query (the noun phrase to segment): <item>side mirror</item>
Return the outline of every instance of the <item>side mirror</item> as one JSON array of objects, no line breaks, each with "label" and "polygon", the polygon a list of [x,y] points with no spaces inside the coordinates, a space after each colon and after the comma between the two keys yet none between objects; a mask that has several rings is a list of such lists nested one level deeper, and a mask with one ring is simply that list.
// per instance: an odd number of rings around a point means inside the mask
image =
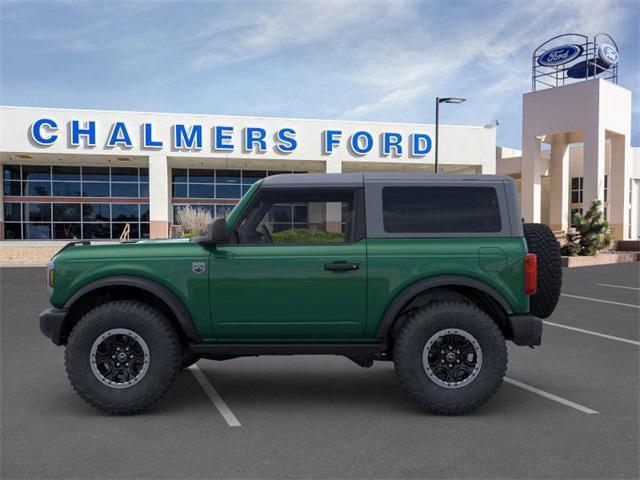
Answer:
[{"label": "side mirror", "polygon": [[218,217],[213,220],[208,226],[207,233],[205,236],[199,238],[198,241],[201,243],[214,244],[225,243],[228,238],[226,227],[226,219],[222,217]]}]

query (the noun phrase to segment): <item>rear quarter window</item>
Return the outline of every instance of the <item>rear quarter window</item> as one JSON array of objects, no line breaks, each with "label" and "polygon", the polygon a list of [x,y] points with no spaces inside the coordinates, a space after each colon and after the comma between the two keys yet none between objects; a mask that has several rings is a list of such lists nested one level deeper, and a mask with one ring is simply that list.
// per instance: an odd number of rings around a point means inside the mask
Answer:
[{"label": "rear quarter window", "polygon": [[383,187],[382,192],[382,203],[384,231],[388,233],[499,233],[502,229],[500,208],[496,189],[492,187],[421,186],[417,187],[405,186]]}]

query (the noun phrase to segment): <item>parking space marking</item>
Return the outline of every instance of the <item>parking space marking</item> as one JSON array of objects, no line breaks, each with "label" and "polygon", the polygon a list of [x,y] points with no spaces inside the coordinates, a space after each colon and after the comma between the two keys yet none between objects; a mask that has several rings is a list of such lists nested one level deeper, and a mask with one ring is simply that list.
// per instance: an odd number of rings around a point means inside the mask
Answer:
[{"label": "parking space marking", "polygon": [[518,387],[536,394],[564,405],[587,414],[599,414],[599,412],[584,406],[576,403],[557,396],[529,385],[507,377],[504,377],[504,381]]},{"label": "parking space marking", "polygon": [[639,309],[640,309],[639,305],[630,304],[618,302],[607,300],[593,298],[580,296],[561,293],[561,296],[578,299],[596,302],[602,303],[611,304]]},{"label": "parking space marking", "polygon": [[640,288],[636,287],[624,286],[611,284],[597,283],[596,286],[602,286],[614,288],[626,289],[640,291]]},{"label": "parking space marking", "polygon": [[579,332],[613,340],[640,346],[640,342],[632,340],[614,336],[587,330],[569,326],[556,323],[545,320],[542,320],[544,324],[566,329]]},{"label": "parking space marking", "polygon": [[195,364],[189,367],[189,369],[197,380],[214,405],[230,427],[240,427],[241,425],[237,418],[204,375],[197,365]]}]

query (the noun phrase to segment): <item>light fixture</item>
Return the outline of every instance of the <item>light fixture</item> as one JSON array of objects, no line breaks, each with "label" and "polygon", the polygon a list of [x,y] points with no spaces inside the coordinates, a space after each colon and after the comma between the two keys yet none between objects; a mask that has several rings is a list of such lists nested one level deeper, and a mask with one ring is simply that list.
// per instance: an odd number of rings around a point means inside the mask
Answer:
[{"label": "light fixture", "polygon": [[438,139],[439,133],[439,107],[440,103],[446,103],[459,104],[465,102],[466,100],[465,98],[455,97],[436,97],[436,115],[435,138],[435,162],[434,171],[437,175],[438,171],[438,151],[439,143]]}]

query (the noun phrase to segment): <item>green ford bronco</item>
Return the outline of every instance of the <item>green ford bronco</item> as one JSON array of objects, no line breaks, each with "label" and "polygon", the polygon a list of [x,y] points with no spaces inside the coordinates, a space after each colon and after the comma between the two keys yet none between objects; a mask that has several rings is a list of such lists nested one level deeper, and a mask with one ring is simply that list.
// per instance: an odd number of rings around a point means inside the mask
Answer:
[{"label": "green ford bronco", "polygon": [[131,242],[122,244],[70,243],[54,256],[47,269],[47,286],[52,306],[40,315],[40,330],[57,345],[66,345],[65,365],[72,387],[87,403],[112,414],[130,414],[145,410],[165,394],[180,371],[199,359],[226,360],[244,356],[310,354],[342,355],[367,368],[375,361],[393,361],[400,383],[419,405],[435,413],[455,414],[471,411],[489,399],[501,384],[507,365],[506,339],[523,346],[541,345],[542,319],[552,314],[559,298],[562,276],[558,244],[548,226],[522,223],[515,183],[508,177],[488,175],[354,174],[298,174],[273,176],[255,183],[227,217],[214,219],[206,235],[197,238]]}]

